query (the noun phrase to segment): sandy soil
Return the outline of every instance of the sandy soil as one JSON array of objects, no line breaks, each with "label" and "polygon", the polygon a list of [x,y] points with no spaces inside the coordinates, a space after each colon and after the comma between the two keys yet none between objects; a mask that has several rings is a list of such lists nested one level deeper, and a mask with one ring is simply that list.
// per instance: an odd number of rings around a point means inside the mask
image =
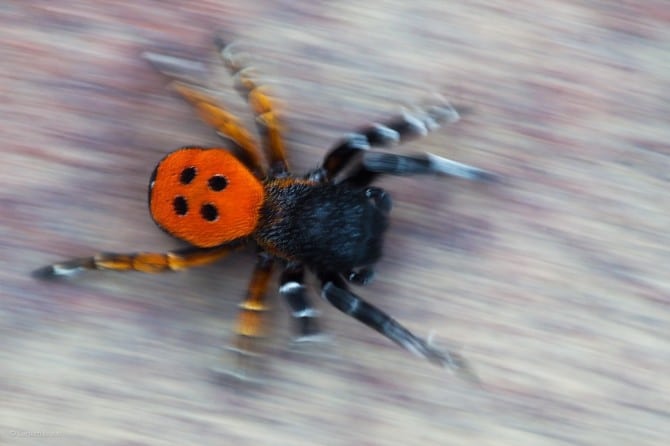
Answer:
[{"label": "sandy soil", "polygon": [[[670,7],[666,1],[387,1],[361,8],[361,2],[217,1],[186,2],[138,0],[134,2],[8,1],[0,6],[0,125],[3,134],[0,200],[0,444],[113,445],[223,444],[228,445],[447,445],[662,445],[670,435],[670,283],[668,279],[670,147]],[[393,224],[376,282],[359,292],[419,333],[435,332],[439,343],[462,347],[484,381],[480,389],[401,351],[371,331],[319,302],[330,343],[305,351],[291,350],[285,308],[277,302],[276,340],[267,359],[269,375],[264,385],[245,390],[217,383],[210,369],[220,366],[253,260],[251,253],[238,255],[212,266],[183,273],[155,276],[94,273],[67,283],[41,283],[29,277],[30,270],[55,260],[102,251],[166,250],[179,245],[153,226],[146,208],[146,184],[154,165],[166,152],[187,144],[215,145],[218,139],[165,85],[165,80],[138,56],[144,50],[167,51],[214,63],[211,41],[216,34],[241,40],[280,100],[294,170],[313,168],[338,136],[438,90],[470,111],[462,121],[402,148],[406,151],[429,151],[495,171],[506,179],[497,187],[433,178],[386,178],[380,183],[394,196]],[[227,92],[231,83],[216,70],[210,79]]]}]

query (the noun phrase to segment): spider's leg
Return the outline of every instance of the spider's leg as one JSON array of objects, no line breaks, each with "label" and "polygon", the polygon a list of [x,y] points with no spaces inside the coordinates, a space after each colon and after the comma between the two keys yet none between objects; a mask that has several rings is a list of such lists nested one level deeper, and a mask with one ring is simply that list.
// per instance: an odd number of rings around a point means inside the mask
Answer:
[{"label": "spider's leg", "polygon": [[318,321],[318,311],[314,309],[306,295],[306,290],[303,283],[304,277],[304,270],[303,266],[299,264],[290,263],[281,275],[280,282],[279,293],[286,301],[290,308],[298,336],[297,341],[308,340],[313,338],[320,333]]},{"label": "spider's leg", "polygon": [[147,273],[157,273],[167,271],[174,271],[207,264],[214,262],[222,258],[241,245],[233,244],[210,248],[203,248],[191,247],[164,253],[150,253],[146,252],[134,253],[100,253],[90,257],[76,258],[45,266],[34,271],[33,276],[43,279],[50,279],[73,276],[87,270],[137,271]]},{"label": "spider's leg", "polygon": [[212,95],[207,93],[205,89],[197,87],[205,76],[206,69],[202,63],[176,57],[150,52],[144,52],[143,57],[149,62],[161,73],[174,80],[170,85],[198,111],[201,118],[216,130],[219,135],[233,143],[236,154],[241,161],[260,178],[264,176],[259,145],[249,131],[245,129],[238,119],[224,108]]},{"label": "spider's leg", "polygon": [[358,130],[348,135],[337,144],[325,157],[322,168],[325,172],[325,179],[330,180],[345,169],[360,154],[371,147],[385,147],[402,143],[413,137],[425,136],[428,132],[437,128],[442,123],[456,122],[460,118],[458,113],[443,97],[436,97],[436,100],[414,110],[404,112],[383,123],[376,123]]},{"label": "spider's leg", "polygon": [[417,337],[397,321],[382,311],[348,290],[342,278],[336,274],[320,273],[319,277],[322,282],[322,296],[339,310],[375,330],[407,350],[439,366],[449,368],[457,372],[464,372],[470,370],[462,357],[456,353],[436,349],[426,341]]},{"label": "spider's leg", "polygon": [[269,309],[265,297],[274,263],[273,257],[261,252],[259,256],[251,278],[245,298],[239,305],[239,310],[236,328],[236,338],[234,346],[228,348],[236,354],[237,363],[234,369],[225,372],[240,379],[247,379],[257,364],[254,359],[261,355],[261,342],[265,335],[265,314]]},{"label": "spider's leg", "polygon": [[378,174],[405,175],[432,174],[452,176],[477,181],[492,181],[496,178],[495,174],[470,165],[458,162],[429,153],[410,155],[402,155],[379,151],[365,151],[360,160],[360,168],[350,177],[345,180],[355,184],[369,184]]},{"label": "spider's leg", "polygon": [[230,140],[241,149],[237,155],[244,164],[260,178],[264,177],[264,170],[262,166],[261,156],[258,143],[252,135],[233,114],[224,109],[214,98],[208,95],[203,91],[181,82],[173,82],[172,87],[194,107],[199,113],[201,119],[214,128],[221,136]]},{"label": "spider's leg", "polygon": [[357,270],[352,270],[346,274],[346,280],[351,283],[361,286],[367,285],[373,281],[375,274],[374,269],[370,266],[364,267]]},{"label": "spider's leg", "polygon": [[391,198],[387,192],[382,189],[378,187],[367,187],[365,190],[365,195],[372,200],[376,207],[383,213],[388,214],[391,210],[392,206],[392,202]]},{"label": "spider's leg", "polygon": [[234,55],[234,44],[227,44],[218,38],[215,43],[226,66],[236,81],[237,87],[241,94],[247,101],[256,118],[259,130],[267,146],[270,163],[270,170],[273,175],[280,175],[288,172],[288,165],[281,127],[272,100],[268,94],[267,88],[256,84],[251,68],[245,65],[240,57]]}]

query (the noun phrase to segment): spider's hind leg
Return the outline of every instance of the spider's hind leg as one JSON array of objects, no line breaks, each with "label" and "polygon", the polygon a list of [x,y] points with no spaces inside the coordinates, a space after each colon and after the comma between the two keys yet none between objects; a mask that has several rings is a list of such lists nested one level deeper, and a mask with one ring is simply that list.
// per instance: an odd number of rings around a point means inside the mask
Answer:
[{"label": "spider's hind leg", "polygon": [[264,253],[260,253],[249,284],[247,293],[244,299],[239,305],[239,310],[236,328],[236,337],[234,345],[228,348],[235,356],[235,365],[220,372],[241,380],[254,379],[257,370],[261,364],[260,358],[263,352],[262,347],[262,342],[266,334],[266,314],[269,309],[265,297],[274,264],[273,258]]},{"label": "spider's hind leg", "polygon": [[32,276],[42,279],[54,279],[74,276],[87,270],[135,271],[147,273],[156,273],[168,271],[174,271],[212,263],[224,257],[237,247],[236,245],[225,245],[220,247],[210,248],[204,248],[190,247],[179,250],[163,253],[150,253],[146,252],[134,253],[100,253],[90,257],[76,258],[48,265],[34,271]]},{"label": "spider's hind leg", "polygon": [[142,56],[159,71],[173,80],[171,87],[197,110],[202,120],[215,129],[220,136],[233,144],[237,156],[257,177],[261,178],[265,177],[262,163],[262,159],[258,143],[252,135],[233,114],[228,111],[205,89],[198,86],[199,78],[203,76],[200,72],[198,76],[191,75],[190,71],[204,71],[202,64],[193,61],[151,52],[145,52]]},{"label": "spider's hind leg", "polygon": [[228,44],[218,37],[215,42],[225,65],[235,80],[238,91],[247,101],[256,118],[257,125],[265,141],[268,151],[271,172],[275,175],[280,175],[288,172],[288,166],[282,131],[272,99],[268,94],[267,88],[257,84],[254,78],[252,69],[243,62],[241,57],[235,54],[235,43]]}]

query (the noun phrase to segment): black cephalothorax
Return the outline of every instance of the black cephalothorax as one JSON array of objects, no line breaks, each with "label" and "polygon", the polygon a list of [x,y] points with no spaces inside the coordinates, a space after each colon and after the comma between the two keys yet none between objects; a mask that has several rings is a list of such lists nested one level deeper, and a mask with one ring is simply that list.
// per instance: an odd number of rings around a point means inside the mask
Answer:
[{"label": "black cephalothorax", "polygon": [[261,212],[260,224],[253,234],[260,247],[280,258],[303,263],[316,271],[327,270],[348,271],[375,263],[381,255],[384,233],[388,226],[388,207],[379,203],[364,189],[349,186],[345,184],[317,183],[304,181],[294,182],[280,180],[266,184],[266,199]]}]

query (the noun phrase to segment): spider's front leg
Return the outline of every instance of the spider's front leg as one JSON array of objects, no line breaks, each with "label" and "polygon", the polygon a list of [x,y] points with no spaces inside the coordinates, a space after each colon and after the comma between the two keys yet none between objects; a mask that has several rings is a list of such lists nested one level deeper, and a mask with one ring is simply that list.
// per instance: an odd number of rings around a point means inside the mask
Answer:
[{"label": "spider's front leg", "polygon": [[339,310],[380,333],[405,349],[428,360],[432,363],[442,367],[448,368],[471,379],[477,380],[465,360],[457,353],[437,349],[424,340],[419,338],[390,316],[361,298],[347,289],[346,285],[340,275],[329,273],[318,274],[322,282],[322,294],[325,299]]},{"label": "spider's front leg", "polygon": [[163,253],[151,253],[147,252],[135,253],[100,253],[90,257],[76,258],[48,265],[34,271],[33,276],[42,279],[52,279],[64,277],[71,277],[87,270],[137,271],[147,273],[157,273],[167,271],[175,271],[212,263],[224,257],[240,246],[231,244],[212,248],[204,248],[190,247],[179,250]]},{"label": "spider's front leg", "polygon": [[338,143],[326,156],[323,163],[323,168],[327,179],[332,179],[344,170],[357,157],[363,152],[373,147],[386,147],[400,144],[412,138],[424,136],[444,123],[456,122],[460,117],[458,113],[444,98],[437,96],[434,100],[422,107],[418,107],[411,111],[405,111],[387,121],[370,125],[359,129],[349,134]]},{"label": "spider's front leg", "polygon": [[429,153],[413,155],[401,155],[377,151],[368,151],[362,154],[361,165],[361,172],[368,174],[412,175],[421,174],[433,174],[453,176],[476,181],[490,181],[496,178],[494,174],[470,165],[458,162]]},{"label": "spider's front leg", "polygon": [[296,341],[300,342],[314,339],[318,337],[320,333],[318,321],[318,312],[311,304],[306,294],[306,290],[303,283],[304,279],[304,269],[302,265],[294,263],[289,263],[281,275],[280,282],[279,293],[286,301],[291,311],[291,315],[294,321],[297,335]]},{"label": "spider's front leg", "polygon": [[403,113],[384,123],[376,123],[350,134],[331,150],[325,158],[321,168],[311,174],[313,178],[322,181],[333,180],[363,187],[369,185],[380,175],[385,174],[400,175],[433,174],[454,176],[471,180],[491,180],[497,177],[491,173],[475,167],[431,154],[403,155],[370,150],[371,147],[384,147],[402,143],[413,137],[424,136],[444,123],[456,122],[460,117],[455,109],[443,99],[439,100]]},{"label": "spider's front leg", "polygon": [[374,280],[375,272],[372,266],[368,266],[359,269],[350,271],[346,274],[346,278],[348,282],[358,285],[362,286],[370,284]]}]

